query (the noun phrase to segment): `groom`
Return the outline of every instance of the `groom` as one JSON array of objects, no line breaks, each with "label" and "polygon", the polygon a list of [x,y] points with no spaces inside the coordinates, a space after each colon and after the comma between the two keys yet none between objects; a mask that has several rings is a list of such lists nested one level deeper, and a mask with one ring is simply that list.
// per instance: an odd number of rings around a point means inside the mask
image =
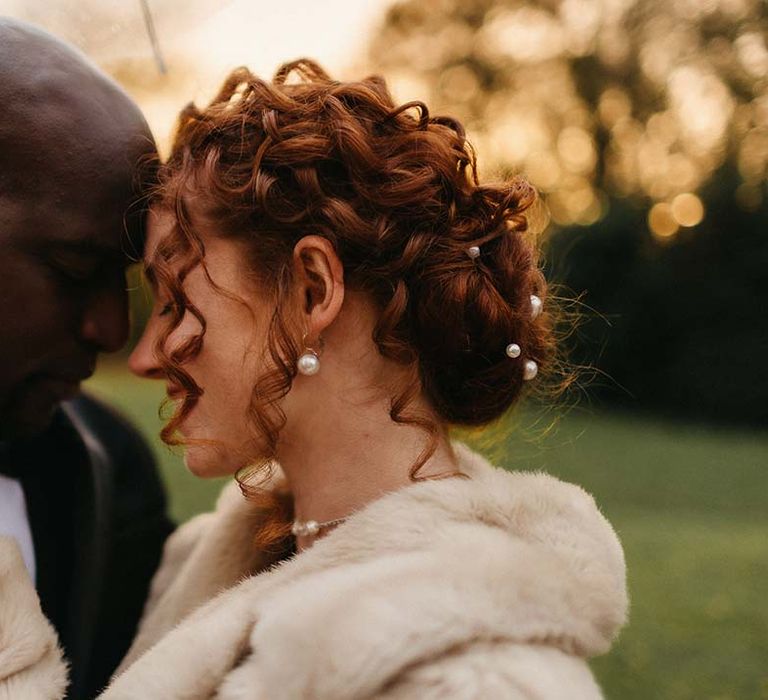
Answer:
[{"label": "groom", "polygon": [[[56,39],[28,25],[0,17],[0,395],[0,534],[9,548],[14,538],[39,595],[43,612],[55,628],[70,665],[70,699],[91,698],[105,684],[131,640],[164,540],[171,528],[165,514],[164,496],[149,449],[126,422],[92,399],[77,396],[80,382],[93,372],[98,352],[114,352],[124,345],[128,331],[125,267],[142,255],[144,221],[138,202],[143,172],[156,155],[153,139],[140,112],[121,89],[78,53]],[[4,597],[0,609],[15,602]]]}]

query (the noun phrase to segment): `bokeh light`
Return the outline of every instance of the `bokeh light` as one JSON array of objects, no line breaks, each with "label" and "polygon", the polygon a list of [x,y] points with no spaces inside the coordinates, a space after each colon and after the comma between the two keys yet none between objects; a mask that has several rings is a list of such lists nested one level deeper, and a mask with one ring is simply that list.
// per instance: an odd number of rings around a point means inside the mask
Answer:
[{"label": "bokeh light", "polygon": [[666,203],[649,218],[656,222],[655,236],[668,238],[681,226],[695,226],[705,214],[690,197],[732,162],[747,188],[732,188],[735,201],[743,209],[753,211],[763,199],[768,161],[768,22],[758,0],[567,0],[557,3],[500,1],[490,4],[460,0],[441,0],[437,12],[417,0],[402,0],[393,7],[371,50],[371,66],[387,74],[392,70],[418,78],[436,109],[448,110],[469,124],[486,174],[523,172],[549,196],[553,222],[561,226],[593,222],[607,211],[601,200],[625,196],[649,208]]},{"label": "bokeh light", "polygon": [[648,214],[648,224],[651,231],[655,236],[662,239],[666,239],[674,235],[679,229],[679,224],[674,217],[671,206],[665,202],[661,202],[653,205]]},{"label": "bokeh light", "polygon": [[684,227],[691,227],[695,226],[701,222],[704,216],[704,206],[700,198],[696,195],[692,193],[683,193],[676,196],[672,202],[670,208],[672,216],[677,224]]}]

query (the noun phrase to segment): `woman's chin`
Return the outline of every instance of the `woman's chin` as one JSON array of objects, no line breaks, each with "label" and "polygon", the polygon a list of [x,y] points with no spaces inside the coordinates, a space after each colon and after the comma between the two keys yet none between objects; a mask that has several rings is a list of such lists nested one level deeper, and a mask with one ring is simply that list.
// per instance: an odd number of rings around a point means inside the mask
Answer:
[{"label": "woman's chin", "polygon": [[184,454],[184,463],[187,469],[195,476],[203,479],[224,477],[233,475],[239,467],[231,465],[231,461],[220,447],[213,445],[187,445]]}]

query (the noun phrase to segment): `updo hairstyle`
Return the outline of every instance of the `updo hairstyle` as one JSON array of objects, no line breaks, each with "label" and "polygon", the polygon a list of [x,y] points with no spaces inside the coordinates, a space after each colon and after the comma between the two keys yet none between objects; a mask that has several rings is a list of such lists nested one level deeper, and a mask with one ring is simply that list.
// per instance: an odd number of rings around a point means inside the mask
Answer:
[{"label": "updo hairstyle", "polygon": [[[521,395],[525,360],[533,360],[544,373],[552,356],[553,342],[545,285],[525,213],[537,198],[534,189],[521,178],[486,186],[478,183],[475,156],[460,122],[446,116],[431,116],[425,104],[417,101],[395,106],[383,78],[373,76],[357,82],[335,82],[314,61],[303,59],[282,65],[270,83],[241,68],[232,72],[212,102],[202,109],[190,104],[181,112],[169,160],[161,168],[157,202],[175,213],[176,225],[158,250],[157,277],[176,303],[156,348],[165,370],[187,393],[163,432],[164,440],[174,442],[174,430],[203,391],[184,370],[183,362],[201,349],[206,320],[189,302],[183,288],[184,277],[205,258],[202,242],[191,223],[188,200],[190,191],[203,195],[206,219],[215,222],[217,233],[252,243],[254,270],[275,305],[267,335],[271,363],[253,395],[250,413],[255,426],[274,450],[285,418],[278,404],[293,385],[302,337],[287,321],[284,308],[292,282],[291,252],[299,239],[312,233],[330,240],[343,265],[345,286],[367,293],[380,312],[372,338],[381,354],[408,368],[408,381],[393,389],[390,416],[395,421],[424,427],[431,441],[412,471],[412,477],[434,449],[438,427],[428,417],[407,411],[412,399],[421,390],[445,425],[479,426],[500,417]],[[163,352],[164,343],[186,311],[197,315],[202,331],[171,357]],[[530,295],[542,297],[545,311],[534,319]],[[513,359],[505,351],[510,342],[520,345],[521,356]],[[479,258],[467,254],[472,245],[480,248]]]}]

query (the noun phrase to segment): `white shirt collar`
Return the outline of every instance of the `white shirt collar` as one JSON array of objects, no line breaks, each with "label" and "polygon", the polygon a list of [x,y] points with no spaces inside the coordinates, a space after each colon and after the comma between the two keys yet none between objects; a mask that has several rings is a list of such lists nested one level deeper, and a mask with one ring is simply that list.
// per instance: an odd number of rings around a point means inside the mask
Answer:
[{"label": "white shirt collar", "polygon": [[20,548],[26,566],[33,582],[36,578],[36,567],[32,535],[26,507],[26,502],[23,490],[19,481],[0,474],[0,535],[8,535],[15,538]]}]

